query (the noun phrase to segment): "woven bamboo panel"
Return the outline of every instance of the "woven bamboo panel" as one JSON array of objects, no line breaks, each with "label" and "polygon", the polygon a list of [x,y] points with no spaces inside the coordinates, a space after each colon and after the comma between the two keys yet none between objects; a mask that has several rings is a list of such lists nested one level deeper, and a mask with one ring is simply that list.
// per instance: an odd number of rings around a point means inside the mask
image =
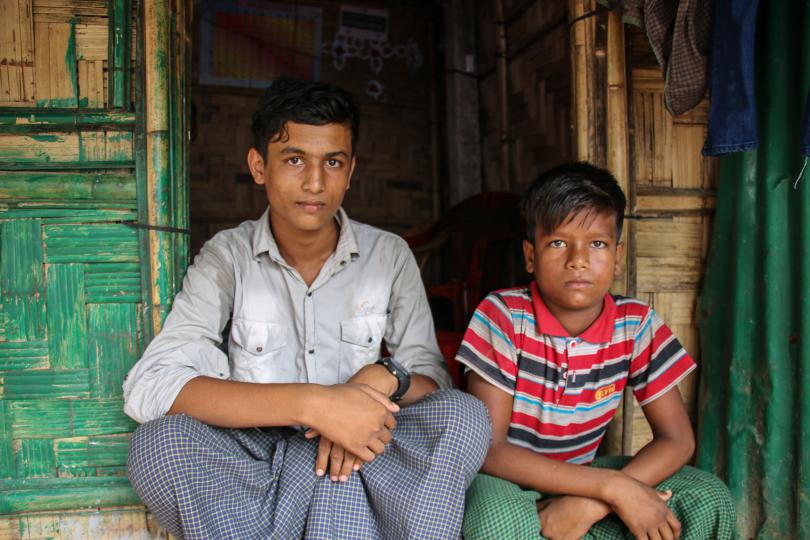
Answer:
[{"label": "woven bamboo panel", "polygon": [[169,535],[159,527],[153,517],[139,508],[95,512],[65,512],[58,514],[42,514],[4,519],[0,519],[0,540],[48,540],[57,538],[105,540],[136,540],[169,539]]},{"label": "woven bamboo panel", "polygon": [[[30,106],[53,107],[79,107],[102,108],[107,106],[107,79],[109,40],[108,2],[103,0],[5,0],[0,3],[0,107]],[[131,33],[131,65],[134,70],[136,34],[133,27]]]},{"label": "woven bamboo panel", "polygon": [[[696,306],[705,264],[715,198],[713,190],[716,168],[714,160],[704,158],[699,154],[705,138],[708,106],[706,100],[688,113],[674,118],[663,106],[664,81],[658,68],[639,67],[632,70],[630,113],[633,125],[632,146],[633,179],[636,185],[635,207],[629,210],[640,218],[636,223],[634,237],[630,240],[635,246],[635,294],[649,303],[667,323],[693,358],[700,362],[699,338],[696,323]],[[651,432],[640,408],[636,402],[631,433],[632,451],[636,452],[651,439]],[[694,372],[679,385],[690,415],[694,418],[698,373]]]}]

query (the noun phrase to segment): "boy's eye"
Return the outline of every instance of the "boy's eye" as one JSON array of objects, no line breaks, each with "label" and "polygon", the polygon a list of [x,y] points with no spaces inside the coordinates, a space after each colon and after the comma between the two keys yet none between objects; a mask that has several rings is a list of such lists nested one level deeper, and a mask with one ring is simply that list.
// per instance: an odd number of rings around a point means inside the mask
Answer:
[{"label": "boy's eye", "polygon": [[562,240],[553,240],[548,244],[552,247],[556,248],[560,248],[565,247],[566,243]]},{"label": "boy's eye", "polygon": [[591,243],[593,247],[598,248],[606,248],[608,244],[604,241],[600,240],[596,240]]},{"label": "boy's eye", "polygon": [[303,163],[302,159],[301,158],[297,156],[293,156],[293,157],[288,158],[287,162],[292,165],[299,165]]},{"label": "boy's eye", "polygon": [[341,162],[339,160],[335,159],[328,159],[326,163],[327,163],[327,166],[332,167],[337,167],[341,166]]}]

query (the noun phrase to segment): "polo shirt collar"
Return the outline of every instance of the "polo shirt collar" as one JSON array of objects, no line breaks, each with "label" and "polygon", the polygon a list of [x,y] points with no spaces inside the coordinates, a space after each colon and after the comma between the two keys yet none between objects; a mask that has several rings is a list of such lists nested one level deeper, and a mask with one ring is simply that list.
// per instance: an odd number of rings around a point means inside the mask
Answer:
[{"label": "polo shirt collar", "polygon": [[[272,260],[287,265],[281,255],[277,244],[269,225],[270,208],[268,207],[260,218],[253,232],[252,241],[253,255],[257,256],[266,252]],[[350,221],[344,209],[340,208],[334,217],[339,226],[339,236],[334,256],[337,261],[349,261],[359,254],[358,245]]]},{"label": "polo shirt collar", "polygon": [[613,336],[616,307],[615,302],[610,294],[605,294],[602,309],[596,320],[583,332],[577,336],[571,336],[545,305],[536,282],[532,281],[530,289],[538,332],[547,335],[565,337],[578,337],[584,341],[591,343],[607,343],[611,341]]}]

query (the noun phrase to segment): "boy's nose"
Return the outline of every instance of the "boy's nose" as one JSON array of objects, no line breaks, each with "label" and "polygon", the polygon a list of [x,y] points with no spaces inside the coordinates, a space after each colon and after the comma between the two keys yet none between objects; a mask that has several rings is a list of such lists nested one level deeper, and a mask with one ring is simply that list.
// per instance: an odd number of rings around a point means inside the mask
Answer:
[{"label": "boy's nose", "polygon": [[315,167],[308,171],[305,177],[304,183],[302,185],[304,190],[311,193],[319,193],[323,191],[325,187],[323,170],[319,167]]},{"label": "boy's nose", "polygon": [[570,250],[568,260],[568,266],[571,268],[585,268],[588,264],[587,251],[575,247]]}]

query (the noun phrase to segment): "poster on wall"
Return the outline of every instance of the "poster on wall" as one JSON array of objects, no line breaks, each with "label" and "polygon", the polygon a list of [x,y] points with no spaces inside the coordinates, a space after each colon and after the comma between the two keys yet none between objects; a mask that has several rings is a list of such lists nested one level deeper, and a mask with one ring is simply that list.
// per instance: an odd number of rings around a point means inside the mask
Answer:
[{"label": "poster on wall", "polygon": [[288,75],[303,79],[318,80],[320,76],[320,60],[322,21],[321,9],[316,7],[278,4],[253,0],[210,0],[201,2],[199,13],[200,25],[200,62],[199,79],[201,84],[232,86],[247,88],[264,88],[279,76]]}]

